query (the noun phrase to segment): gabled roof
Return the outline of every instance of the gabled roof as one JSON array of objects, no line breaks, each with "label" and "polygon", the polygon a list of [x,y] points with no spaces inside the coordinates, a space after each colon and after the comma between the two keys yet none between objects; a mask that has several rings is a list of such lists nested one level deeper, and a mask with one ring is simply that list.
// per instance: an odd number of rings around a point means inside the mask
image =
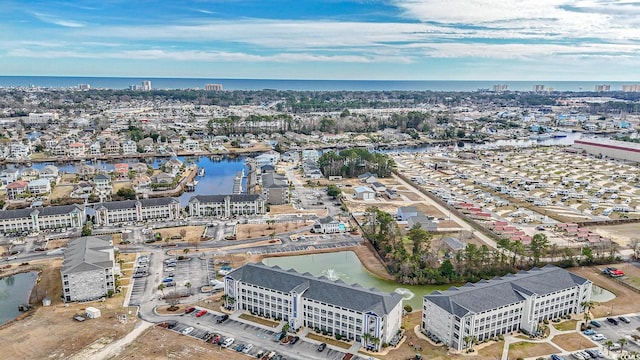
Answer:
[{"label": "gabled roof", "polygon": [[500,278],[496,277],[488,281],[483,281],[473,284],[469,283],[459,288],[453,287],[445,291],[436,291],[423,297],[427,300],[435,304],[450,313],[461,317],[469,313],[479,313],[502,306],[524,301],[526,296],[533,294],[544,295],[579,285],[590,281],[553,265],[548,265],[542,268],[535,268],[529,271],[521,271],[516,274],[510,274]]},{"label": "gabled roof", "polygon": [[75,210],[79,211],[84,212],[83,208],[77,205],[65,205],[63,206],[55,206],[41,207],[11,210],[0,211],[0,219],[16,219],[21,218],[30,217],[33,212],[37,212],[40,217],[45,216],[59,215],[64,214],[68,214]]},{"label": "gabled roof", "polygon": [[226,197],[230,197],[230,202],[253,202],[263,197],[259,194],[222,194],[220,195],[200,195],[194,196],[190,198],[189,202],[195,202],[197,201],[203,203],[223,203]]},{"label": "gabled roof", "polygon": [[68,246],[65,250],[64,255],[64,260],[61,272],[65,274],[110,268],[114,267],[114,260],[112,256],[113,252],[113,246],[110,241],[99,237],[82,237],[69,241]]},{"label": "gabled roof", "polygon": [[135,208],[137,203],[140,203],[142,208],[149,207],[164,206],[168,205],[172,203],[179,203],[178,199],[171,197],[163,197],[159,198],[153,198],[136,200],[132,200],[114,201],[101,203],[96,206],[96,210],[103,208],[110,210],[131,209]]},{"label": "gabled roof", "polygon": [[324,303],[342,307],[360,312],[372,312],[380,316],[388,314],[402,301],[402,296],[397,293],[386,293],[373,289],[366,289],[356,285],[348,285],[341,281],[332,281],[324,277],[316,277],[307,273],[301,274],[293,270],[284,270],[277,266],[270,267],[260,263],[249,263],[227,274],[227,277],[239,281],[286,293],[295,292],[303,292],[303,297],[309,299]]},{"label": "gabled roof", "polygon": [[28,187],[28,182],[24,181],[19,181],[19,180],[11,183],[6,186],[6,189],[23,189]]}]

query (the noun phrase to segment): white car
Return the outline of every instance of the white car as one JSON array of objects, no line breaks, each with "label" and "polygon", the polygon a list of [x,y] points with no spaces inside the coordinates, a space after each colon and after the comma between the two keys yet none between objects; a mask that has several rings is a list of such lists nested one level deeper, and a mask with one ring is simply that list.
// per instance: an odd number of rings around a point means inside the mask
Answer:
[{"label": "white car", "polygon": [[593,341],[602,341],[607,339],[604,335],[599,333],[600,334],[596,334],[591,337]]},{"label": "white car", "polygon": [[222,347],[226,348],[230,346],[234,343],[235,339],[233,338],[228,338],[223,342]]},{"label": "white car", "polygon": [[242,352],[246,354],[247,354],[251,351],[254,346],[253,344],[250,344],[246,345]]},{"label": "white car", "polygon": [[187,335],[193,331],[195,329],[192,327],[188,327],[184,329],[180,332],[184,335]]}]

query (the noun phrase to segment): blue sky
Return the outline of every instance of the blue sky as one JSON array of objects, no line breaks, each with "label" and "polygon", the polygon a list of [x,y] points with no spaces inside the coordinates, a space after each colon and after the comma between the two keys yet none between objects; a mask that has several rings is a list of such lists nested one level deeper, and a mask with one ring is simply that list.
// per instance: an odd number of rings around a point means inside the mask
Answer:
[{"label": "blue sky", "polygon": [[3,0],[0,4],[0,75],[36,75],[296,79],[506,80],[590,80],[629,81],[640,80],[640,0],[367,0],[171,0],[145,1],[131,0],[73,1],[39,0],[29,1]]}]

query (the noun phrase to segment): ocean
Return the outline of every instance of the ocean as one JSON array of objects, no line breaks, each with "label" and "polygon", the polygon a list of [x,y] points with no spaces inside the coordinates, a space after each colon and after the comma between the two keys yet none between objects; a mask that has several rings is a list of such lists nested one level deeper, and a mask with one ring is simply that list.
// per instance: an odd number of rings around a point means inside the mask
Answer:
[{"label": "ocean", "polygon": [[263,89],[310,91],[395,91],[476,91],[480,89],[493,89],[493,85],[507,85],[510,91],[532,91],[534,86],[539,84],[557,91],[594,91],[596,85],[605,84],[611,85],[611,91],[620,91],[623,84],[630,84],[635,82],[570,81],[504,81],[496,80],[472,81],[456,80],[452,81],[440,80],[293,80],[263,79],[221,79],[199,78],[160,78],[98,77],[69,77],[47,76],[0,76],[0,87],[32,87],[55,88],[74,88],[81,84],[89,84],[92,89],[127,89],[132,85],[140,86],[143,80],[150,80],[153,89],[204,89],[205,84],[221,84],[224,90],[265,90]]}]

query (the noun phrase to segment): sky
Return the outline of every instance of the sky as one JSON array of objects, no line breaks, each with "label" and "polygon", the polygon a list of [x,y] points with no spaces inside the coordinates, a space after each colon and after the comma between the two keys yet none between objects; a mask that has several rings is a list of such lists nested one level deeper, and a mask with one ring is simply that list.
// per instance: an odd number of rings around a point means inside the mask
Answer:
[{"label": "sky", "polygon": [[223,78],[385,80],[526,80],[627,81],[640,80],[640,0],[278,0],[29,0],[0,0],[0,75],[24,75]]}]

